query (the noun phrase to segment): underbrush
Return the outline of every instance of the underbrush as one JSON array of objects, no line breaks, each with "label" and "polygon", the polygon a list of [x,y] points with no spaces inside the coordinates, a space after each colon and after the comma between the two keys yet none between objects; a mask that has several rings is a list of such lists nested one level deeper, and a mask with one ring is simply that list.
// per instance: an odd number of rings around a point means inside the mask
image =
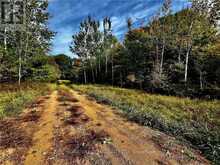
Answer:
[{"label": "underbrush", "polygon": [[29,83],[31,84],[24,83],[26,84],[22,84],[19,88],[16,84],[0,84],[0,118],[3,118],[7,116],[11,116],[19,114],[25,107],[25,106],[29,104],[38,97],[44,95],[48,94],[54,87],[53,85],[37,83]]},{"label": "underbrush", "polygon": [[183,98],[167,96],[148,94],[142,91],[124,89],[105,86],[95,86],[89,85],[85,86],[81,85],[81,86],[72,85],[71,87],[84,93],[85,93],[94,98],[99,102],[107,104],[116,107],[121,110],[126,117],[131,120],[143,125],[158,129],[168,134],[173,135],[179,139],[190,144],[195,148],[200,150],[205,156],[215,164],[218,164],[220,161],[220,101],[216,100],[208,101],[196,99]]}]

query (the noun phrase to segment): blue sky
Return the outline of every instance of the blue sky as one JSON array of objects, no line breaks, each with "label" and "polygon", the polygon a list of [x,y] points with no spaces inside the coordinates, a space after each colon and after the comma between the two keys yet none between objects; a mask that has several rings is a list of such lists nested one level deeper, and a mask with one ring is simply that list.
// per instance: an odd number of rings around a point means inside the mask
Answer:
[{"label": "blue sky", "polygon": [[[49,0],[49,11],[52,16],[49,22],[49,26],[53,31],[57,32],[55,39],[54,38],[51,54],[58,54],[63,53],[73,57],[73,54],[69,50],[69,46],[71,42],[72,35],[78,31],[80,22],[84,19],[89,15],[90,15],[101,21],[105,16],[110,16],[113,24],[113,31],[116,36],[120,39],[122,39],[127,30],[126,23],[127,18],[131,17],[135,23],[135,26],[139,26],[144,23],[146,24],[151,17],[158,11],[162,4],[164,0]],[[187,6],[186,0],[173,0],[173,11],[178,11]]]}]

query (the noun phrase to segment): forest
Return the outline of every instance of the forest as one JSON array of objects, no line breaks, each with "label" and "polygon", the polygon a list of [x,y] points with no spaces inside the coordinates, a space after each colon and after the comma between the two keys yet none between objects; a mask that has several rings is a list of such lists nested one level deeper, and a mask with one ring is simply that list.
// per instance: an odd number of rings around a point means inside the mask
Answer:
[{"label": "forest", "polygon": [[[46,10],[48,5],[46,1],[39,4],[33,1],[29,6],[29,12],[26,23],[26,27],[22,31],[22,33],[12,33],[6,30],[2,32],[1,39],[1,55],[0,82],[29,81],[55,81],[58,79],[66,79],[72,82],[80,83],[107,84],[121,87],[136,88],[145,90],[149,92],[182,96],[219,98],[220,70],[219,65],[220,59],[219,22],[219,2],[215,1],[211,4],[208,2],[193,1],[190,7],[186,8],[179,12],[175,13],[172,12],[172,1],[166,0],[158,12],[148,22],[137,28],[133,28],[133,23],[131,17],[127,21],[127,27],[128,31],[121,42],[113,33],[112,21],[110,17],[106,17],[101,21],[95,19],[90,16],[81,22],[79,32],[73,35],[72,43],[69,48],[77,57],[72,59],[65,55],[48,56],[48,52],[51,47],[51,41],[55,34],[47,26],[47,22],[50,17]],[[37,11],[38,17],[34,17],[33,12]]]},{"label": "forest", "polygon": [[220,46],[218,25],[219,15],[219,2],[213,2],[213,5],[206,2],[194,2],[190,8],[187,8],[177,13],[173,14],[171,7],[172,4],[170,0],[164,2],[163,6],[155,15],[146,26],[144,25],[138,28],[132,28],[132,19],[127,19],[127,26],[128,30],[122,42],[117,39],[112,33],[113,29],[110,17],[103,18],[103,31],[100,31],[100,22],[90,16],[80,24],[80,30],[78,34],[73,35],[73,41],[70,47],[71,51],[80,57],[76,59],[75,66],[77,69],[76,80],[82,83],[107,84],[123,87],[127,87],[143,89],[150,92],[156,92],[164,94],[168,94],[184,96],[199,96],[206,97],[206,94],[212,97],[219,98],[220,70],[219,65],[220,61],[219,54],[220,56],[219,44]]},{"label": "forest", "polygon": [[77,31],[70,34],[70,40],[68,47],[73,56],[65,53],[53,53],[55,37],[61,35],[52,29],[49,24],[52,16],[48,8],[55,0],[25,0],[25,15],[23,24],[19,30],[13,30],[6,26],[4,28],[0,27],[0,165],[9,164],[15,165],[20,164],[29,165],[34,163],[38,165],[44,164],[91,165],[138,165],[171,164],[202,164],[206,165],[213,164],[218,165],[220,161],[220,39],[220,0],[187,0],[188,4],[179,11],[174,10],[175,0],[164,0],[153,16],[137,25],[135,17],[129,17],[123,21],[126,25],[125,32],[121,38],[114,32],[117,27],[109,14],[100,19],[90,14],[80,20]]}]

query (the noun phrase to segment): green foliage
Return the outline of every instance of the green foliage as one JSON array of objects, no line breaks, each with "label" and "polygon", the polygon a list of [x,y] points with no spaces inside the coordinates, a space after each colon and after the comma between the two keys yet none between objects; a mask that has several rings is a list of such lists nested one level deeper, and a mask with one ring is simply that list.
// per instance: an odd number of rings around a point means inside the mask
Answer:
[{"label": "green foliage", "polygon": [[[0,60],[1,64],[0,71],[0,82],[13,81],[18,80],[19,84],[23,80],[31,77],[30,71],[31,69],[29,68],[31,59],[36,56],[46,55],[48,52],[51,44],[51,40],[55,34],[49,30],[48,25],[48,20],[50,16],[47,10],[48,6],[48,1],[34,0],[30,0],[32,1],[27,1],[26,6],[25,15],[26,13],[25,21],[24,19],[25,25],[18,31],[12,31],[11,32],[9,28],[5,28],[5,31],[1,31],[0,42]],[[43,67],[48,70],[53,70],[47,66]]]},{"label": "green foliage", "polygon": [[52,57],[47,56],[43,55],[38,55],[40,56],[35,56],[29,61],[30,63],[27,67],[28,76],[27,79],[35,81],[46,82],[53,82],[60,78],[60,71],[57,65]]},{"label": "green foliage", "polygon": [[14,59],[16,59],[16,55],[14,54],[14,50],[10,48],[6,53],[5,50],[0,44],[0,64],[1,62],[0,69],[0,82],[11,81],[15,79],[16,77],[17,79],[17,61]]},{"label": "green foliage", "polygon": [[73,81],[76,77],[76,71],[74,70],[73,63],[73,59],[72,59],[69,57],[63,54],[58,55],[54,56],[54,59],[57,65],[58,65],[61,72],[61,76],[60,79],[65,80],[69,80]]},{"label": "green foliage", "polygon": [[22,109],[23,111],[25,107],[38,97],[44,95],[48,94],[49,91],[50,93],[50,88],[52,88],[52,86],[47,84],[38,84],[34,83],[34,84],[27,83],[25,84],[20,85],[22,86],[16,88],[16,86],[15,84],[9,85],[11,84],[1,84],[0,87],[0,118],[4,118],[3,117],[16,115],[22,112]]},{"label": "green foliage", "polygon": [[[89,15],[85,20],[81,22],[80,26],[80,30],[79,33],[72,36],[73,40],[70,46],[70,50],[74,53],[80,58],[81,62],[81,70],[83,73],[84,78],[84,82],[87,83],[87,78],[88,80],[87,73],[87,72],[88,67],[91,71],[91,79],[94,83],[95,81],[95,73],[94,69],[97,61],[96,62],[96,57],[98,57],[98,55],[96,53],[101,50],[102,44],[102,36],[103,36],[99,29],[100,23],[99,25],[99,21],[97,21],[91,17]],[[100,57],[99,60],[101,60]]]},{"label": "green foliage", "polygon": [[[80,63],[78,66],[78,81],[86,83],[105,83],[127,87],[138,87],[153,92],[158,92],[167,94],[194,96],[201,90],[205,90],[214,86],[219,87],[219,81],[218,77],[219,73],[218,65],[219,43],[219,36],[216,27],[211,24],[205,8],[194,0],[191,8],[185,9],[172,15],[171,8],[171,1],[167,0],[163,5],[160,12],[154,17],[147,26],[139,28],[131,29],[132,21],[129,20],[130,27],[128,32],[125,36],[123,44],[117,42],[112,34],[112,28],[111,19],[106,17],[103,22],[103,33],[99,29],[99,23],[90,17],[81,23],[80,32],[73,36],[73,41],[71,46],[71,50],[78,55]],[[97,39],[95,36],[99,36]],[[186,93],[191,93],[190,95]]]},{"label": "green foliage", "polygon": [[27,91],[29,92],[10,93],[9,92],[7,93],[1,94],[1,103],[0,117],[9,116],[17,114],[21,112],[24,107],[25,104],[29,102],[35,98],[35,93],[32,91]]},{"label": "green foliage", "polygon": [[[148,53],[149,49],[148,45],[144,44],[147,42],[148,42],[149,37],[147,33],[143,30],[142,29],[138,30],[134,30],[129,32],[126,36],[124,45],[125,45],[126,50],[124,58],[126,59],[126,64],[128,72],[131,72],[136,74],[137,76],[139,72],[146,72],[147,67],[151,68],[152,66],[152,64],[150,62],[150,58]],[[149,62],[148,63],[145,61],[149,60]]]},{"label": "green foliage", "polygon": [[30,79],[34,81],[47,82],[52,82],[56,81],[59,77],[59,73],[57,68],[55,66],[49,65],[46,65],[42,66],[43,67],[37,69],[33,68],[32,71],[32,76],[30,76],[34,78]]},{"label": "green foliage", "polygon": [[127,118],[138,123],[158,129],[167,133],[173,135],[182,140],[188,142],[201,151],[207,158],[211,160],[217,165],[220,160],[220,152],[219,148],[220,144],[220,121],[219,117],[220,111],[220,101],[216,100],[210,101],[195,99],[181,98],[168,96],[154,95],[145,93],[141,91],[124,89],[120,88],[116,88],[105,86],[94,86],[90,85],[82,86],[84,85],[79,86],[73,85],[73,88],[87,94],[92,97],[96,98],[98,102],[109,104],[120,109],[125,114]]}]

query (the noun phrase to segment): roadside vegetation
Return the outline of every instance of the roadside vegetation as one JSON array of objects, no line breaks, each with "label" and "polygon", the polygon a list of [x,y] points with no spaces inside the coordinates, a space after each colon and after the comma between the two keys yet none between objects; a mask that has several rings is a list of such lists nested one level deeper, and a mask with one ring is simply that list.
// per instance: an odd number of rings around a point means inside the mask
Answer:
[{"label": "roadside vegetation", "polygon": [[37,97],[46,95],[47,94],[51,91],[50,90],[54,88],[54,85],[45,84],[39,83],[31,83],[33,84],[27,83],[25,83],[20,85],[20,87],[14,84],[8,85],[10,84],[1,84],[0,87],[0,119],[5,117],[10,116],[17,115],[23,111],[26,106],[30,105],[33,101],[37,99]]},{"label": "roadside vegetation", "polygon": [[217,164],[220,160],[220,101],[218,100],[209,101],[196,99],[182,98],[177,97],[156,95],[152,94],[148,94],[142,91],[137,90],[133,90],[118,88],[108,86],[92,85],[72,85],[71,87],[96,99],[98,102],[108,104],[121,110],[126,117],[130,120],[134,121],[142,125],[149,126],[155,128],[172,135],[183,141],[188,142],[194,147],[200,150],[207,158],[211,160]]}]

